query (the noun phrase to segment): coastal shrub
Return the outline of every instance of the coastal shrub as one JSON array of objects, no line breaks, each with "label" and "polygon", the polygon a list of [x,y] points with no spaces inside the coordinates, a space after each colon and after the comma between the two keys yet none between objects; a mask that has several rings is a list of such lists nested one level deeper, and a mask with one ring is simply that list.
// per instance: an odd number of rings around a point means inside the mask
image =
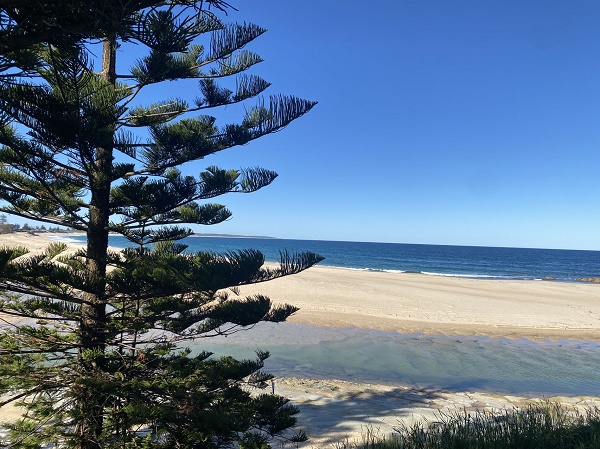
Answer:
[{"label": "coastal shrub", "polygon": [[520,449],[600,449],[600,408],[588,408],[583,411],[572,408],[566,408],[552,401],[527,405],[524,409],[505,410],[499,413],[487,411],[461,412],[439,415],[439,420],[435,422],[421,422],[408,426],[400,424],[390,436],[381,436],[372,431],[366,432],[361,443],[339,443],[336,449]]}]

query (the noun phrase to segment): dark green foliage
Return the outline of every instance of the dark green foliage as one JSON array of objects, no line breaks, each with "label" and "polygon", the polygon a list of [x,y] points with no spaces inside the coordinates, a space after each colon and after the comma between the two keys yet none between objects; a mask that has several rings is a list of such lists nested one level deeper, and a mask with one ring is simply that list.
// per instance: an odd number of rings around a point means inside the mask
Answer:
[{"label": "dark green foliage", "polygon": [[7,216],[4,214],[0,214],[0,234],[5,234],[13,232],[17,229],[16,225],[11,223],[8,223]]},{"label": "dark green foliage", "polygon": [[[279,396],[258,394],[272,376],[261,371],[268,354],[259,352],[253,360],[218,359],[183,348],[185,342],[235,331],[263,321],[282,322],[297,309],[289,305],[273,306],[266,296],[240,298],[227,292],[235,286],[266,281],[301,271],[322,260],[316,254],[282,254],[280,267],[265,269],[263,254],[251,250],[219,254],[208,252],[189,253],[178,240],[190,235],[189,224],[213,225],[229,218],[232,213],[223,205],[205,201],[231,192],[250,193],[270,184],[278,174],[263,168],[225,169],[210,165],[185,167],[232,146],[242,145],[282,128],[311,109],[315,102],[275,95],[267,106],[262,99],[247,107],[239,123],[222,124],[204,111],[257,97],[270,85],[259,77],[242,73],[261,59],[243,48],[266,30],[253,24],[223,24],[215,13],[229,6],[223,1],[160,0],[62,1],[21,0],[0,3],[0,212],[87,233],[87,247],[75,254],[66,252],[65,244],[53,244],[40,254],[29,254],[25,248],[0,248],[0,311],[6,319],[0,327],[0,393],[6,403],[18,403],[25,412],[23,419],[6,425],[8,436],[0,445],[18,448],[39,448],[54,444],[69,448],[148,448],[267,447],[272,435],[299,440],[305,436],[288,434],[297,410]],[[148,85],[184,78],[198,80],[198,93],[194,99],[167,98],[146,106],[133,104]],[[132,68],[120,67],[116,47],[133,45],[140,56]],[[117,253],[107,250],[109,231],[129,238],[133,247]]]},{"label": "dark green foliage", "polygon": [[521,410],[506,410],[502,413],[482,412],[469,413],[465,412],[440,416],[438,421],[430,424],[418,423],[410,427],[402,426],[397,429],[396,433],[386,438],[380,437],[372,432],[366,435],[362,444],[339,444],[337,448],[376,449],[600,449],[600,410],[596,408],[589,408],[583,411],[564,407],[557,403],[547,402],[532,404]]}]

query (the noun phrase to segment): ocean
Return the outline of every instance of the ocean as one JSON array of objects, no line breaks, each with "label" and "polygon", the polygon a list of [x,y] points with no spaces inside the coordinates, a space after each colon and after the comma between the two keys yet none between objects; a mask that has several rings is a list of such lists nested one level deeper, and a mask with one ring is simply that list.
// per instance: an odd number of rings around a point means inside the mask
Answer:
[{"label": "ocean", "polygon": [[[361,270],[420,273],[426,275],[453,276],[488,279],[506,279],[537,280],[548,279],[571,282],[581,278],[600,277],[600,251],[512,248],[379,243],[253,238],[230,238],[191,236],[181,241],[189,246],[188,250],[193,252],[202,250],[221,252],[243,249],[256,249],[262,251],[267,261],[274,262],[278,260],[280,251],[312,251],[326,258],[319,265]],[[112,247],[125,248],[129,243],[125,238],[118,236],[111,236],[109,242]],[[76,242],[85,242],[85,236],[68,237]]]},{"label": "ocean", "polygon": [[[592,341],[539,341],[415,334],[410,335],[370,330],[325,328],[289,323],[261,323],[253,329],[226,337],[218,337],[188,344],[194,351],[209,350],[218,355],[230,355],[240,358],[252,358],[255,349],[268,350],[271,354],[265,368],[276,375],[343,380],[466,391],[475,391],[532,396],[581,395],[600,396],[600,343]],[[578,278],[600,277],[600,252],[592,251],[451,246],[272,239],[249,239],[193,236],[185,239],[189,251],[206,250],[220,252],[251,248],[261,250],[268,261],[277,261],[280,251],[313,251],[325,257],[321,265],[360,270],[421,273],[425,275],[455,276],[477,278],[484,282],[488,279],[509,279],[538,280],[545,282],[577,282]],[[110,246],[125,247],[128,243],[123,237],[110,236]],[[84,242],[86,237],[68,236],[71,241]]]}]

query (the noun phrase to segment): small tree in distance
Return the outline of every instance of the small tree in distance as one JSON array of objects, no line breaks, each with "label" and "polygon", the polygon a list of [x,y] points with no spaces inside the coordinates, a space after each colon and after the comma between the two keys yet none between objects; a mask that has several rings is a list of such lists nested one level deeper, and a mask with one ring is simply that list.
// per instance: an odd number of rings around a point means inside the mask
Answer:
[{"label": "small tree in distance", "polygon": [[[65,253],[66,244],[52,243],[43,254],[28,255],[25,248],[0,248],[0,310],[4,315],[0,343],[0,389],[5,403],[16,402],[25,410],[22,420],[6,424],[9,436],[1,445],[16,448],[40,448],[51,444],[74,448],[154,448],[264,447],[271,436],[280,435],[294,425],[296,409],[276,395],[250,394],[251,387],[264,388],[271,376],[261,371],[268,353],[258,352],[255,360],[213,359],[208,352],[194,353],[178,345],[182,342],[222,334],[263,321],[282,322],[297,309],[288,305],[274,307],[266,296],[239,298],[224,293],[225,288],[268,280],[305,270],[322,259],[313,253],[283,254],[279,268],[263,268],[264,255],[252,250],[218,254],[209,252],[187,253],[181,239],[191,234],[188,224],[216,225],[232,215],[223,205],[203,202],[230,192],[251,193],[271,183],[277,175],[263,168],[236,170],[208,166],[196,176],[184,175],[179,167],[277,131],[310,110],[316,103],[280,95],[247,107],[242,122],[221,125],[205,111],[258,97],[269,85],[264,79],[243,73],[261,60],[259,56],[242,48],[266,31],[254,24],[224,24],[214,12],[227,6],[223,1],[162,0],[48,1],[4,1],[0,7],[0,194],[0,211],[40,222],[86,232],[87,247],[75,254]],[[198,80],[199,96],[189,99],[169,97],[144,106],[135,103],[149,87],[177,80]],[[109,231],[119,234],[131,241],[133,247],[119,252],[107,251]],[[117,58],[117,48],[135,48],[138,58],[129,70]]]},{"label": "small tree in distance", "polygon": [[15,229],[15,225],[8,222],[7,216],[4,214],[0,214],[0,234],[4,234],[11,233]]}]

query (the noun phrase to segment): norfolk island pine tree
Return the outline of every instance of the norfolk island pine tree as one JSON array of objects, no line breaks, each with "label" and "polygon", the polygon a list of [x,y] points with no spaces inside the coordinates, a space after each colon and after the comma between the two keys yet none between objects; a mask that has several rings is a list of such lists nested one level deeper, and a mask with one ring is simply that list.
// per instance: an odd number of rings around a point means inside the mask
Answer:
[{"label": "norfolk island pine tree", "polygon": [[[266,31],[254,24],[226,25],[216,15],[229,6],[221,1],[162,0],[64,1],[65,10],[55,8],[58,2],[29,1],[0,3],[0,110],[0,211],[40,222],[86,232],[87,248],[71,255],[61,243],[51,244],[43,254],[31,255],[23,248],[0,249],[0,311],[4,314],[0,343],[0,387],[5,403],[17,403],[24,409],[23,419],[5,425],[8,431],[4,445],[14,447],[132,448],[225,447],[236,444],[246,447],[266,447],[271,436],[283,436],[295,423],[296,410],[284,398],[266,394],[249,394],[253,387],[264,387],[271,376],[261,371],[268,353],[258,352],[255,360],[213,359],[210,353],[191,354],[181,343],[233,331],[263,321],[282,322],[297,309],[291,305],[273,306],[265,296],[239,298],[226,288],[269,280],[304,270],[322,259],[313,253],[283,254],[278,268],[263,268],[263,254],[250,250],[218,254],[207,252],[187,253],[179,240],[191,234],[188,224],[218,224],[232,215],[223,205],[205,201],[230,192],[251,193],[271,183],[277,175],[263,168],[234,170],[205,165],[197,177],[183,174],[179,167],[277,131],[310,110],[316,103],[287,96],[272,96],[267,105],[258,97],[270,85],[258,76],[245,74],[261,57],[242,48]],[[169,98],[145,106],[136,104],[146,88],[179,80],[198,80],[198,98]],[[254,99],[240,123],[220,125],[208,110]],[[116,48],[136,44],[139,57],[129,70],[120,66]],[[133,247],[119,252],[108,251],[109,231],[126,237]]]}]

